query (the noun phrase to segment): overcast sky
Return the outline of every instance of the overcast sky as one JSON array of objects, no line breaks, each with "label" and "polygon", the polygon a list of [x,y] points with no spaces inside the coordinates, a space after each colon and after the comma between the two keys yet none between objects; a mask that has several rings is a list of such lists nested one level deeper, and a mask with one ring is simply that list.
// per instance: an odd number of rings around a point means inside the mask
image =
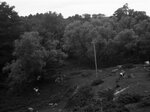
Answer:
[{"label": "overcast sky", "polygon": [[60,13],[66,18],[66,17],[71,16],[77,14],[86,14],[84,13],[93,14],[97,14],[99,13],[104,14],[107,16],[109,16],[113,14],[115,10],[116,10],[121,7],[126,3],[128,3],[129,7],[129,8],[134,9],[140,11],[146,11],[147,15],[149,15],[150,17],[150,0],[0,0],[1,1],[6,1],[10,6],[14,5],[15,7],[15,11],[17,11],[20,16],[25,16],[30,14],[43,13],[50,11]]}]

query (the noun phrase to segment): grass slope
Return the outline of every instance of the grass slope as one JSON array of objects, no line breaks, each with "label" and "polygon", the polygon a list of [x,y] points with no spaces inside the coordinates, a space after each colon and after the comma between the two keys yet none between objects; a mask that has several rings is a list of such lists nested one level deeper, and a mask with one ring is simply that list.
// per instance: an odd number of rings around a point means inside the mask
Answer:
[{"label": "grass slope", "polygon": [[[116,67],[106,68],[98,71],[98,77],[96,77],[95,72],[94,70],[75,68],[70,69],[66,67],[61,72],[65,77],[65,79],[63,83],[57,84],[47,84],[41,87],[40,88],[40,95],[35,95],[34,91],[26,92],[29,93],[22,96],[18,96],[6,97],[4,96],[6,95],[1,92],[0,101],[0,112],[26,112],[28,107],[32,107],[33,108],[39,112],[59,112],[63,111],[64,108],[69,97],[74,94],[78,89],[79,88],[83,86],[90,85],[96,80],[96,81],[99,79],[103,81],[98,84],[94,86],[92,86],[92,91],[93,91],[95,96],[94,96],[96,99],[98,91],[103,90],[107,88],[115,88],[117,84],[118,86],[119,84],[118,90],[126,87],[130,87],[121,93],[126,94],[126,93],[131,94],[138,94],[142,96],[145,96],[150,95],[150,77],[149,72],[142,66],[144,65],[135,65],[134,67],[128,68],[120,68]],[[130,104],[132,105],[127,105],[127,108],[129,108],[131,112],[150,112],[150,108],[149,106],[145,107],[137,107],[138,104]],[[119,79],[119,74],[123,69],[125,72],[125,77],[121,79],[116,83],[116,80]]]}]

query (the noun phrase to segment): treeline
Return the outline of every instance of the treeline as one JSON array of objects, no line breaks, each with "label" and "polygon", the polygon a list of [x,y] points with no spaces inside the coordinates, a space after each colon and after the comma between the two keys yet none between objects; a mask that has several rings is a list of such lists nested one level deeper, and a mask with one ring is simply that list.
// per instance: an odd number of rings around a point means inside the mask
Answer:
[{"label": "treeline", "polygon": [[75,60],[83,64],[88,65],[91,67],[94,66],[93,44],[95,44],[97,55],[97,61],[99,67],[106,66],[110,66],[127,63],[139,63],[146,60],[150,60],[150,17],[146,15],[145,11],[134,11],[133,9],[129,9],[127,4],[120,8],[115,11],[111,17],[107,17],[102,14],[95,14],[91,15],[89,14],[79,15],[77,14],[66,19],[60,14],[49,12],[42,14],[31,15],[23,17],[18,16],[17,12],[14,9],[14,7],[10,6],[5,2],[1,2],[0,5],[0,64],[1,72],[0,79],[8,81],[10,85],[15,85],[34,82],[37,78],[39,76],[47,74],[50,74],[52,69],[59,65],[63,63],[64,60]]}]

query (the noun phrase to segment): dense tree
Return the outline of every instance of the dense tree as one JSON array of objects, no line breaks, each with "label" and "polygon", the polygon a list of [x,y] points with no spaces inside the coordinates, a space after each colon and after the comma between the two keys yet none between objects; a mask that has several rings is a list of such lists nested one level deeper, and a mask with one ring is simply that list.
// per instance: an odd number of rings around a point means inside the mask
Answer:
[{"label": "dense tree", "polygon": [[103,14],[94,14],[93,13],[92,18],[97,19],[99,19],[106,16]]},{"label": "dense tree", "polygon": [[36,79],[37,76],[40,75],[41,75],[42,69],[46,64],[46,62],[44,60],[47,54],[45,49],[42,47],[41,42],[41,38],[37,32],[33,32],[29,33],[26,33],[20,37],[22,38],[20,39],[15,41],[15,49],[13,53],[13,54],[16,58],[17,59],[11,62],[13,63],[6,65],[8,66],[4,67],[4,70],[9,70],[9,77],[11,84],[11,86],[18,85],[18,84],[20,85],[26,82],[31,82]]},{"label": "dense tree", "polygon": [[71,23],[66,27],[64,35],[64,48],[68,51],[70,55],[77,57],[84,57],[86,54],[87,50],[88,50],[86,46],[90,43],[87,43],[88,41],[90,42],[91,40],[89,39],[92,39],[87,37],[89,37],[88,34],[92,26],[89,22],[86,22],[82,24],[81,21],[76,21],[72,23]]},{"label": "dense tree", "polygon": [[127,2],[124,6],[123,4],[123,7],[120,8],[115,11],[113,15],[118,18],[119,21],[122,17],[124,17],[128,15],[128,10],[129,10]]},{"label": "dense tree", "polygon": [[122,58],[126,57],[126,59],[131,58],[133,58],[129,60],[132,60],[134,58],[134,54],[136,54],[135,48],[136,46],[136,41],[138,37],[133,30],[126,29],[122,31],[114,38],[116,46],[118,46],[117,49],[114,49],[118,52],[117,55],[121,57],[120,61],[122,60],[123,62]]},{"label": "dense tree", "polygon": [[3,68],[3,70],[9,72],[9,77],[8,77],[10,81],[10,86],[20,86],[23,84],[29,84],[36,81],[37,77],[39,76],[43,77],[43,72],[45,71],[44,67],[51,62],[55,62],[59,60],[60,60],[61,52],[62,51],[57,50],[55,46],[57,45],[56,42],[52,42],[48,41],[48,45],[47,48],[43,47],[42,44],[42,37],[40,37],[38,32],[27,32],[29,33],[24,33],[21,37],[21,39],[16,40],[15,43],[15,49],[13,53],[13,54],[16,58],[16,60],[13,60],[12,63],[9,64]]},{"label": "dense tree", "polygon": [[74,16],[70,16],[65,20],[67,25],[75,21],[83,21],[83,17],[81,15],[75,14]]},{"label": "dense tree", "polygon": [[24,31],[35,31],[39,32],[40,35],[46,38],[50,36],[49,35],[54,38],[58,40],[62,40],[60,39],[62,38],[65,25],[64,19],[63,18],[61,14],[58,14],[54,12],[55,13],[49,12],[48,13],[40,14],[37,13],[36,15],[30,15],[26,17],[22,17],[22,21],[23,25],[22,28],[23,26]]},{"label": "dense tree", "polygon": [[5,2],[0,2],[0,70],[5,63],[10,60],[12,56],[11,57],[13,41],[18,38],[20,34],[18,24],[19,26],[19,17],[17,13],[17,12],[14,11],[14,6],[10,6]]}]

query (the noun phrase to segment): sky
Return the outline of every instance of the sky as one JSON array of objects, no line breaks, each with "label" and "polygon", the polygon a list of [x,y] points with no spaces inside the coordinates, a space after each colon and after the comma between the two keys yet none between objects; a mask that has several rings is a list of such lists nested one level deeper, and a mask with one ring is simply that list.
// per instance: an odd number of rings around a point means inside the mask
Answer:
[{"label": "sky", "polygon": [[4,1],[8,3],[11,6],[15,6],[15,8],[14,10],[21,16],[26,16],[30,14],[43,13],[50,12],[48,11],[60,13],[66,18],[69,16],[72,16],[76,14],[80,14],[80,15],[88,13],[89,14],[100,14],[98,13],[104,14],[107,16],[111,16],[117,9],[121,7],[126,3],[128,3],[129,8],[139,11],[145,11],[147,15],[149,15],[150,17],[150,0],[0,0],[0,1]]}]

